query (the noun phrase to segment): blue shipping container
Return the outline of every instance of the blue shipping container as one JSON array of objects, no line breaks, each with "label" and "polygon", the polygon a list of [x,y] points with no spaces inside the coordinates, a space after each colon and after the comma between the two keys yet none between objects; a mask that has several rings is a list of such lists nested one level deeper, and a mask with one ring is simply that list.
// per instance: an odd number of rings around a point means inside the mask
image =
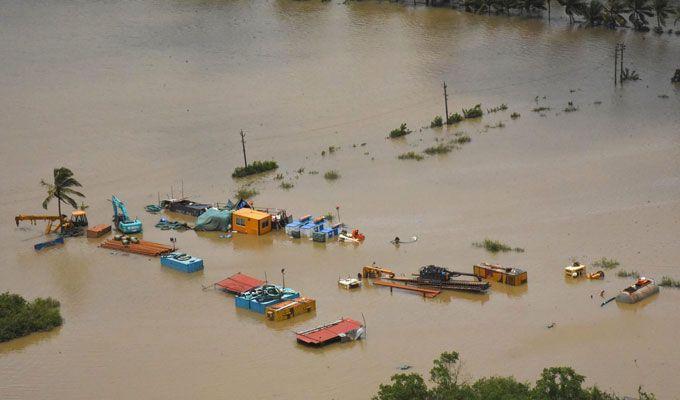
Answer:
[{"label": "blue shipping container", "polygon": [[179,271],[187,273],[192,273],[204,269],[203,260],[198,258],[188,255],[181,253],[175,252],[167,255],[162,255],[160,261],[162,266],[169,267]]}]

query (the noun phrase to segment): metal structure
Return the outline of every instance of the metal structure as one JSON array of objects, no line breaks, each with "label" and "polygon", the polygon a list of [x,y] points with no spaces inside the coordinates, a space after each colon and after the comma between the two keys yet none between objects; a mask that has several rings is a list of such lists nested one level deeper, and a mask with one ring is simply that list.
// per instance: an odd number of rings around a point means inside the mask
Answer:
[{"label": "metal structure", "polygon": [[115,195],[113,195],[111,200],[113,208],[113,221],[116,228],[120,231],[127,234],[134,233],[138,233],[142,231],[142,223],[140,220],[136,219],[133,220],[129,218],[126,207],[123,202],[118,199]]}]

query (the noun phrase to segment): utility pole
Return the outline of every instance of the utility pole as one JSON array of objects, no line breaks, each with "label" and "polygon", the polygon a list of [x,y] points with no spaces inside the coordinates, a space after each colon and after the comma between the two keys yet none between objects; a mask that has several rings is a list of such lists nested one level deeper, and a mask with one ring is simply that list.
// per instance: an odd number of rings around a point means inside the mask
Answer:
[{"label": "utility pole", "polygon": [[[623,73],[623,64],[624,54],[624,50],[626,47],[624,43],[620,43],[620,66],[619,70],[620,76],[622,75]],[[621,77],[620,78],[619,76],[619,84],[622,84]]]},{"label": "utility pole", "polygon": [[245,134],[242,129],[240,132],[240,133],[242,144],[243,153],[244,159],[244,165],[247,169],[248,165],[246,156],[245,141]]},{"label": "utility pole", "polygon": [[615,47],[614,64],[615,69],[614,70],[614,80],[615,88],[617,85],[617,74],[618,56],[619,44],[617,43]]},{"label": "utility pole", "polygon": [[443,84],[444,94],[445,109],[445,113],[446,117],[445,124],[448,124],[449,122],[448,103],[447,86],[444,80]]},{"label": "utility pole", "polygon": [[551,1],[549,0],[547,0],[548,10],[548,22],[550,25],[551,13]]}]

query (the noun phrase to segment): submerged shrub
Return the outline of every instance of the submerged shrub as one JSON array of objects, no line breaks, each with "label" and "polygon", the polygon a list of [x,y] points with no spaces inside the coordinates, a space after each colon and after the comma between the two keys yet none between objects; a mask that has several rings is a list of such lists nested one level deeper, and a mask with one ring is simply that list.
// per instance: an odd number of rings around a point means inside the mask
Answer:
[{"label": "submerged shrub", "polygon": [[473,242],[473,247],[483,248],[492,253],[513,251],[520,252],[524,252],[524,249],[519,247],[512,248],[512,247],[508,245],[496,240],[492,240],[487,238],[480,242]]},{"label": "submerged shrub", "polygon": [[487,114],[492,113],[494,113],[500,111],[504,111],[508,109],[508,106],[504,103],[499,106],[489,109],[487,109]]},{"label": "submerged shrub", "polygon": [[620,264],[617,260],[613,259],[608,259],[605,257],[602,258],[593,262],[593,267],[599,269],[612,269],[618,267]]},{"label": "submerged shrub", "polygon": [[399,128],[393,130],[389,133],[389,137],[391,138],[395,138],[402,137],[411,133],[412,133],[412,131],[408,129],[406,123],[402,123]]},{"label": "submerged shrub", "polygon": [[293,188],[294,186],[295,185],[291,182],[281,182],[280,187],[281,188],[285,190],[288,190]]},{"label": "submerged shrub", "polygon": [[447,120],[447,124],[450,125],[458,123],[462,121],[464,117],[457,113],[454,113],[450,115]]},{"label": "submerged shrub", "polygon": [[437,115],[431,122],[430,127],[433,128],[438,127],[442,127],[443,125],[443,120],[441,116]]},{"label": "submerged shrub", "polygon": [[329,170],[324,174],[324,178],[327,180],[335,180],[339,179],[341,175],[340,175],[338,171],[334,170]]},{"label": "submerged shrub", "polygon": [[629,272],[624,270],[621,270],[617,272],[617,276],[619,277],[626,278],[630,277],[639,278],[640,276],[639,272],[638,272],[634,270]]},{"label": "submerged shrub", "polygon": [[398,155],[397,158],[401,160],[414,160],[419,161],[424,159],[425,158],[421,155],[413,151],[409,151],[409,152]]},{"label": "submerged shrub", "polygon": [[660,286],[665,287],[680,288],[680,280],[675,280],[669,277],[665,276],[663,276],[659,285]]},{"label": "submerged shrub", "polygon": [[440,154],[444,154],[448,153],[454,149],[454,145],[446,144],[441,143],[436,146],[429,147],[424,150],[424,153],[431,155]]},{"label": "submerged shrub", "polygon": [[35,332],[48,331],[63,324],[63,319],[60,314],[60,304],[57,300],[50,298],[37,298],[30,302],[17,294],[7,292],[0,294],[0,342],[4,342],[17,338],[28,335]]},{"label": "submerged shrub", "polygon": [[477,118],[482,117],[483,113],[482,109],[481,108],[481,104],[478,104],[473,107],[468,109],[462,109],[463,115],[466,119]]},{"label": "submerged shrub", "polygon": [[260,173],[269,171],[274,170],[278,168],[278,164],[272,160],[266,161],[256,161],[246,167],[239,167],[235,168],[232,174],[232,177],[239,178]]},{"label": "submerged shrub", "polygon": [[534,112],[540,113],[542,112],[551,110],[551,108],[549,107],[544,106],[535,107],[535,108],[531,110]]},{"label": "submerged shrub", "polygon": [[511,119],[513,119],[514,120],[520,117],[522,115],[516,112],[514,112],[510,115]]},{"label": "submerged shrub", "polygon": [[235,194],[237,198],[246,199],[248,199],[254,197],[260,193],[255,189],[248,187],[242,187],[237,190]]}]

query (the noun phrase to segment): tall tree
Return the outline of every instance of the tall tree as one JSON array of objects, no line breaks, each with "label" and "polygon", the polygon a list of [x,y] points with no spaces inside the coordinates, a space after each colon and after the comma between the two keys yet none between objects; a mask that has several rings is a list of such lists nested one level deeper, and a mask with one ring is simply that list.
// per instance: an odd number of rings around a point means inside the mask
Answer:
[{"label": "tall tree", "polygon": [[585,3],[581,0],[558,0],[559,4],[565,7],[565,13],[568,15],[570,24],[573,24],[575,21],[575,15],[582,15],[583,11],[585,7]]},{"label": "tall tree", "polygon": [[585,24],[590,27],[600,25],[603,21],[603,17],[604,7],[599,0],[592,0],[588,3],[587,3],[583,10],[583,16],[585,20]]},{"label": "tall tree", "polygon": [[675,11],[671,5],[669,0],[652,0],[652,8],[656,16],[657,24],[657,30],[661,30],[662,26],[665,26],[665,22],[668,17],[675,12]]},{"label": "tall tree", "polygon": [[[41,185],[47,188],[47,196],[42,204],[43,208],[47,209],[51,200],[55,198],[58,200],[58,215],[61,216],[61,203],[64,202],[70,205],[75,209],[77,209],[78,205],[76,201],[72,196],[86,197],[83,194],[71,188],[83,186],[73,177],[73,172],[64,166],[59,168],[55,168],[53,172],[53,182],[51,183],[41,180]],[[62,225],[62,232],[64,228]]]},{"label": "tall tree", "polygon": [[619,26],[626,26],[626,20],[623,14],[627,12],[628,10],[625,5],[623,0],[607,0],[607,1],[604,7],[603,18],[604,23],[610,28],[613,29]]},{"label": "tall tree", "polygon": [[546,10],[546,0],[520,0],[518,5],[523,12],[530,13],[537,10]]},{"label": "tall tree", "polygon": [[627,4],[630,14],[628,18],[630,23],[633,25],[636,30],[649,30],[645,29],[648,24],[647,17],[653,17],[653,10],[648,0],[627,0]]}]

